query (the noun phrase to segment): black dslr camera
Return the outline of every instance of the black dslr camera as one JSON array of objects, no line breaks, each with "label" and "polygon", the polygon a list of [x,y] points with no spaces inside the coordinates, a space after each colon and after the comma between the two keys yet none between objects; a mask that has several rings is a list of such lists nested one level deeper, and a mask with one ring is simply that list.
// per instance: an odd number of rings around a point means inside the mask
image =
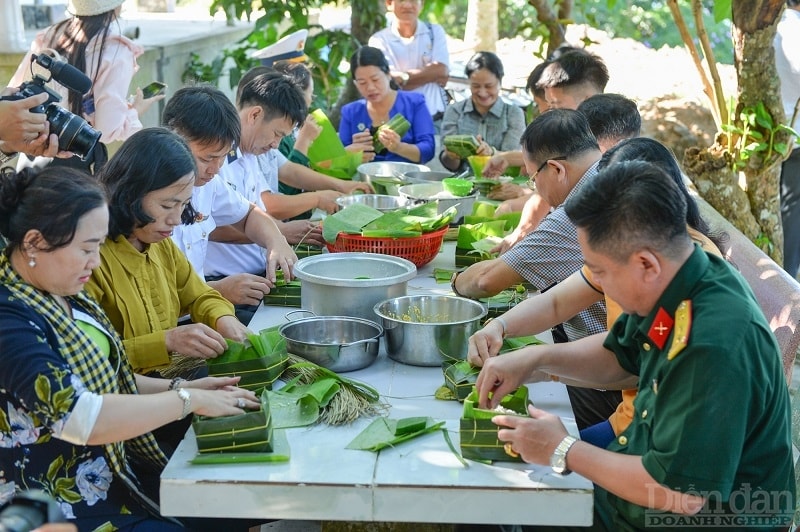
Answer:
[{"label": "black dslr camera", "polygon": [[84,94],[91,88],[91,80],[80,71],[66,62],[58,60],[44,53],[37,55],[33,55],[32,60],[49,71],[51,75],[51,79],[46,79],[38,74],[34,75],[32,81],[23,83],[15,94],[1,98],[5,100],[19,100],[45,92],[50,96],[45,104],[32,108],[31,112],[45,113],[50,126],[50,131],[58,136],[60,150],[72,152],[86,161],[102,134],[94,129],[82,118],[70,112],[56,103],[61,100],[60,96],[45,86],[47,82],[53,79],[71,90]]},{"label": "black dslr camera", "polygon": [[29,490],[16,495],[0,512],[0,532],[28,532],[37,528],[46,523],[63,522],[64,517],[57,502],[43,491],[37,490]]}]

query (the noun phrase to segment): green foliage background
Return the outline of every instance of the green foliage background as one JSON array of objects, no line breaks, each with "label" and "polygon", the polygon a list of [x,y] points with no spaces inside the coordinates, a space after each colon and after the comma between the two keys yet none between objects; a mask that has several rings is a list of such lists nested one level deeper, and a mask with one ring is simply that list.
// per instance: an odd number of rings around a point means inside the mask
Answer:
[{"label": "green foliage background", "polygon": [[[309,23],[309,12],[327,5],[344,4],[333,0],[212,0],[210,10],[212,14],[221,10],[236,18],[251,18],[257,7],[265,13],[257,19],[255,30],[236,46],[225,50],[210,63],[204,63],[195,56],[184,72],[184,81],[196,80],[215,83],[226,69],[232,87],[236,86],[242,74],[259,62],[248,57],[248,52],[262,48],[276,41],[282,36],[301,28],[308,28],[312,36],[305,46],[315,80],[315,107],[330,109],[336,104],[349,78],[340,67],[367,37],[356,35],[361,30],[382,27],[382,11],[379,0],[352,0],[351,4],[356,15],[355,21],[358,25],[352,34],[340,29],[330,30]],[[653,48],[683,45],[666,2],[639,0],[620,2],[616,0],[575,0],[572,18],[564,23],[583,23],[606,32],[613,37],[631,38]],[[499,38],[520,37],[531,40],[543,37],[546,31],[536,20],[536,10],[525,0],[499,0]],[[728,0],[705,0],[705,23],[718,62],[733,63]],[[468,0],[426,0],[422,17],[441,24],[452,37],[464,38]],[[681,2],[686,21],[693,21],[688,2]],[[713,15],[715,7],[727,16]],[[728,5],[727,12],[719,7],[723,4]],[[538,55],[545,56],[543,48]]]}]

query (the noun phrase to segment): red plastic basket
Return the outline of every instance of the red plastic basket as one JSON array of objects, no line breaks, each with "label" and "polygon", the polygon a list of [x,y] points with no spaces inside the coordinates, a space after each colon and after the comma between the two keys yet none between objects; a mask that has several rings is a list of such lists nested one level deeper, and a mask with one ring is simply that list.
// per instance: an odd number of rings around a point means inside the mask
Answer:
[{"label": "red plastic basket", "polygon": [[419,268],[434,259],[439,250],[449,227],[445,227],[439,230],[416,237],[397,238],[383,237],[366,237],[359,235],[339,233],[334,244],[326,243],[327,249],[331,252],[363,252],[385,254],[403,258],[409,260]]}]

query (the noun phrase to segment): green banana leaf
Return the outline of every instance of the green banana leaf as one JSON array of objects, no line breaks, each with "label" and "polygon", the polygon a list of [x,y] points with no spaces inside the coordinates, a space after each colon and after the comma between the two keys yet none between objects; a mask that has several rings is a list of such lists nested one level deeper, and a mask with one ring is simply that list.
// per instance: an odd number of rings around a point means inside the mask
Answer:
[{"label": "green banana leaf", "polygon": [[326,217],[323,223],[323,238],[330,243],[334,243],[339,232],[351,233],[356,234],[360,233],[363,227],[382,216],[382,212],[363,204],[355,203],[344,208],[332,215]]},{"label": "green banana leaf", "polygon": [[273,448],[273,429],[269,397],[266,391],[262,391],[260,398],[261,406],[260,410],[248,410],[241,414],[213,418],[204,416],[194,416],[192,422],[198,449],[200,453],[219,452],[271,452]]},{"label": "green banana leaf", "polygon": [[287,384],[283,389],[269,392],[270,396],[270,402],[273,413],[273,424],[275,428],[284,428],[308,426],[317,422],[320,416],[321,407],[325,405],[339,389],[339,385],[332,379],[324,379],[309,385],[292,386]]},{"label": "green banana leaf", "polygon": [[421,236],[422,232],[418,231],[401,229],[364,229],[362,232],[362,236],[366,237],[381,238],[408,238]]},{"label": "green banana leaf", "polygon": [[343,144],[339,138],[336,130],[323,110],[317,109],[310,113],[321,129],[321,132],[308,148],[308,158],[311,163],[318,163],[322,161],[330,160],[347,154]]},{"label": "green banana leaf", "polygon": [[208,453],[199,453],[189,462],[194,465],[240,464],[247,463],[281,463],[289,461],[290,457],[290,447],[284,430],[273,430],[273,452],[230,452]]},{"label": "green banana leaf", "polygon": [[473,249],[472,243],[490,236],[493,237],[501,238],[506,235],[505,224],[505,220],[494,220],[473,224],[462,224],[459,228],[456,247],[464,249]]},{"label": "green banana leaf", "polygon": [[348,152],[340,156],[330,159],[317,162],[310,162],[310,167],[317,172],[333,177],[344,180],[351,180],[357,172],[357,168],[362,162],[362,152]]},{"label": "green banana leaf", "polygon": [[377,418],[352,440],[346,447],[348,449],[378,451],[386,447],[392,446],[425,434],[436,431],[444,426],[445,422],[436,422],[431,417],[426,418],[426,422],[425,427],[420,430],[400,435],[396,435],[397,429],[397,425],[399,420],[382,417]]},{"label": "green banana leaf", "polygon": [[461,268],[434,268],[433,272],[433,276],[437,284],[449,283],[454,273],[461,271]]},{"label": "green banana leaf", "polygon": [[[497,438],[498,428],[490,419],[501,414],[497,411],[478,408],[478,398],[477,393],[474,389],[464,400],[464,407],[462,417],[460,421],[460,449],[463,457],[480,461],[509,461],[518,462],[522,461],[521,457],[508,455],[505,451],[503,442]],[[528,390],[526,386],[522,386],[502,399],[500,405],[504,408],[514,411],[516,415],[527,416]]]},{"label": "green banana leaf", "polygon": [[445,382],[445,386],[452,391],[456,400],[463,401],[470,393],[473,389],[481,368],[473,366],[466,360],[462,360],[454,363],[443,363],[443,370]]},{"label": "green banana leaf", "polygon": [[438,212],[438,207],[435,202],[426,202],[407,209],[407,214],[413,216],[417,216],[425,218],[429,218],[436,217]]},{"label": "green banana leaf", "polygon": [[246,389],[258,392],[263,388],[270,388],[274,382],[285,369],[288,361],[288,355],[285,350],[285,342],[280,336],[276,337],[274,333],[256,334],[247,335],[250,346],[226,339],[228,347],[223,354],[215,358],[206,360],[210,376],[241,376],[238,386]]},{"label": "green banana leaf", "polygon": [[505,338],[499,353],[502,354],[520,349],[527,346],[534,345],[540,345],[544,343],[535,336],[529,336],[517,337],[513,338],[509,337]]},{"label": "green banana leaf", "polygon": [[297,384],[295,378],[277,393],[287,394],[299,397],[308,395],[314,398],[321,407],[325,407],[330,401],[335,394],[339,391],[340,387],[336,379],[328,378],[324,378],[308,384]]}]

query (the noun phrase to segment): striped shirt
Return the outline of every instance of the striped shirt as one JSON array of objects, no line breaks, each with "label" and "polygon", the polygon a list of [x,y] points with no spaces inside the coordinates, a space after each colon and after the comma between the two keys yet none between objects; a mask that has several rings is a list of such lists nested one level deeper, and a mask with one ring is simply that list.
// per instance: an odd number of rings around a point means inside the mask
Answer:
[{"label": "striped shirt", "polygon": [[[582,268],[584,260],[577,238],[577,230],[567,216],[562,203],[543,219],[535,230],[530,233],[500,257],[515,271],[540,291],[546,290]],[[592,305],[564,323],[564,329],[570,342],[589,335],[606,331],[606,307],[602,301]],[[597,163],[594,163],[585,173],[568,195],[567,199],[597,174]]]}]

